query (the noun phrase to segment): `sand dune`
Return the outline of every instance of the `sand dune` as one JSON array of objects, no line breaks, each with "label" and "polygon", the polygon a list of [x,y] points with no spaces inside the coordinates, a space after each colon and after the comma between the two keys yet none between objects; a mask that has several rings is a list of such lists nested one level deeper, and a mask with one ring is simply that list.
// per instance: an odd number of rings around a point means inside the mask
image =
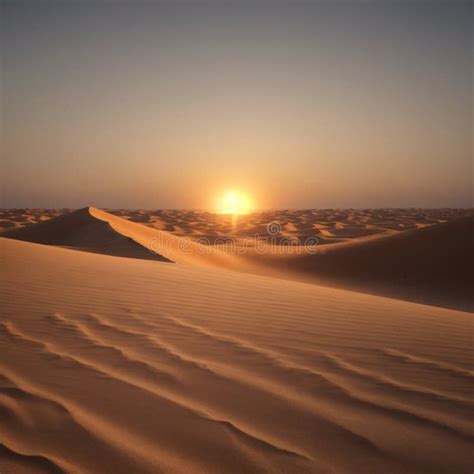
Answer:
[{"label": "sand dune", "polygon": [[[311,255],[303,251],[274,255],[270,260],[271,266],[275,273],[288,278],[305,279],[322,284],[409,300],[422,303],[450,307],[472,312],[473,306],[472,288],[474,288],[473,268],[474,258],[474,217],[465,217],[444,223],[397,233],[319,247],[316,253]],[[250,255],[255,260],[269,263],[269,256],[255,254]]]},{"label": "sand dune", "polygon": [[18,229],[5,233],[7,237],[26,241],[72,248],[89,252],[133,258],[149,259],[166,261],[167,259],[159,254],[150,252],[145,248],[130,238],[114,230],[107,221],[95,217],[93,208],[83,208],[34,225]]},{"label": "sand dune", "polygon": [[45,222],[3,233],[8,238],[64,247],[107,255],[155,260],[159,260],[184,264],[194,264],[237,269],[252,269],[251,262],[241,262],[215,246],[211,247],[203,245],[191,239],[176,236],[169,232],[162,231],[133,222],[92,207],[87,207],[52,219]]},{"label": "sand dune", "polygon": [[[113,209],[106,212],[155,229],[170,232],[177,237],[187,237],[196,241],[204,241],[212,245],[219,242],[219,238],[231,239],[237,245],[255,245],[255,241],[268,238],[267,224],[278,221],[281,225],[280,237],[293,238],[303,241],[308,235],[317,236],[321,245],[353,240],[369,235],[396,233],[402,231],[444,222],[474,214],[472,209],[341,209],[279,210],[269,210],[243,215],[218,214],[207,211],[173,210],[137,210]],[[69,212],[69,209],[2,209],[0,213],[0,233],[16,228],[27,227]]]},{"label": "sand dune", "polygon": [[312,285],[213,269],[107,256],[1,238],[3,316],[0,325],[0,462],[2,473],[35,472],[101,473],[106,472],[252,473],[256,472],[335,473],[460,473],[472,471],[472,379],[471,341],[472,317],[466,313]]},{"label": "sand dune", "polygon": [[[271,236],[256,246],[230,245],[205,245],[190,237],[182,237],[168,231],[158,229],[134,222],[95,208],[85,208],[42,223],[5,233],[6,237],[46,244],[63,246],[98,253],[117,256],[170,261],[181,264],[223,268],[243,272],[326,285],[467,311],[472,310],[473,265],[474,216],[468,216],[446,222],[400,232],[368,234],[343,242],[309,248],[303,245],[285,246],[281,243],[282,236]],[[341,218],[346,221],[352,216],[349,212]]]}]

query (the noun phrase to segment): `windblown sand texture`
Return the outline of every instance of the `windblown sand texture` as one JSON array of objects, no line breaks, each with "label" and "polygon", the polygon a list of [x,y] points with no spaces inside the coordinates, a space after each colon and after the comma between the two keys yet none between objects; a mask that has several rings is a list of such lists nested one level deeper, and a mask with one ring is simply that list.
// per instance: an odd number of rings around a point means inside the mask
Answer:
[{"label": "windblown sand texture", "polygon": [[[16,228],[0,237],[2,309],[0,324],[0,473],[136,473],[468,473],[472,471],[473,421],[472,314],[435,305],[437,292],[443,295],[442,306],[470,305],[467,294],[472,260],[472,219],[467,211],[328,211],[327,225],[314,218],[315,211],[286,211],[294,215],[281,232],[306,231],[302,225],[353,228],[351,221],[378,229],[375,236],[362,235],[322,246],[318,253],[259,254],[252,248],[241,256],[217,245],[205,245],[176,231],[187,226],[205,234],[210,231],[199,223],[207,218],[204,212],[182,223],[176,210],[174,230],[136,222],[91,207],[39,223]],[[424,305],[406,301],[413,286],[430,302]],[[209,227],[221,227],[230,216],[209,217]],[[372,285],[377,293],[398,291],[398,298],[369,295]],[[443,293],[436,273],[443,271],[447,290]],[[364,293],[352,291],[355,281],[362,280]],[[250,228],[252,219],[265,219],[240,215]],[[251,231],[242,224],[242,237],[251,236]],[[160,245],[150,253],[151,241]],[[387,265],[396,270],[384,274]],[[408,278],[398,275],[408,269]]]}]

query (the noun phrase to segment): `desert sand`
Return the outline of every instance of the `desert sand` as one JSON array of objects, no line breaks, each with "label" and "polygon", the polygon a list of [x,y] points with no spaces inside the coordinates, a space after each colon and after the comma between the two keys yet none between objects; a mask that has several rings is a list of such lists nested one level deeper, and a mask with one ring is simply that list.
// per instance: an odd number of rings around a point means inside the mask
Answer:
[{"label": "desert sand", "polygon": [[[472,311],[473,264],[474,212],[467,210],[434,210],[422,212],[418,210],[331,211],[333,226],[344,231],[346,238],[330,243],[326,237],[321,241],[318,232],[329,212],[316,217],[313,211],[285,211],[261,213],[257,216],[239,216],[196,214],[194,220],[184,217],[181,227],[190,229],[187,235],[159,228],[156,224],[145,226],[132,212],[123,217],[121,212],[110,213],[92,207],[57,215],[52,219],[41,220],[35,225],[24,225],[3,233],[6,237],[116,256],[157,260],[189,265],[213,267],[323,285],[468,311]],[[201,221],[209,215],[209,221],[218,220],[220,229],[212,239],[200,233]],[[285,230],[291,223],[292,227],[301,227],[297,237]],[[249,232],[245,223],[251,219],[258,222]],[[304,244],[314,241],[317,245],[309,247]],[[276,231],[271,234],[274,224]],[[245,234],[244,238],[236,237]]]},{"label": "desert sand", "polygon": [[[116,216],[182,237],[187,237],[197,241],[203,240],[212,244],[219,239],[231,240],[238,245],[255,245],[255,240],[268,237],[267,225],[272,222],[277,222],[282,226],[278,237],[296,238],[303,243],[306,237],[316,236],[320,245],[346,241],[372,235],[389,234],[431,225],[473,215],[473,209],[412,209],[336,209],[282,210],[255,212],[242,215],[219,214],[214,212],[190,210],[140,210],[110,209],[106,211]],[[0,209],[0,233],[46,221],[71,212],[71,209]]]},{"label": "desert sand", "polygon": [[[170,212],[157,213],[157,220],[144,219],[146,215],[86,208],[72,213],[52,211],[45,218],[16,220],[1,239],[2,317],[0,323],[0,472],[5,473],[42,472],[95,473],[257,473],[463,473],[472,471],[473,410],[472,325],[469,291],[472,256],[472,213],[463,210],[401,211],[328,211],[316,218],[313,211],[283,211],[261,215],[208,217],[208,228],[202,225],[207,213],[189,213],[187,220]],[[308,236],[317,229],[324,238],[316,254],[303,246],[295,251],[272,241],[266,252],[258,252],[256,243],[266,231],[265,219],[284,223],[278,235]],[[208,234],[232,237],[245,252],[198,239]]]}]

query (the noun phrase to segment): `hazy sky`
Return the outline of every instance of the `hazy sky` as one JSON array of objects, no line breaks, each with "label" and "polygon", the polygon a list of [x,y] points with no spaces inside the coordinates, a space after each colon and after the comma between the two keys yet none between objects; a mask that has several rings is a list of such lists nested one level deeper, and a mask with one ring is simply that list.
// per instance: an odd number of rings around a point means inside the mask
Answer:
[{"label": "hazy sky", "polygon": [[287,1],[158,2],[2,0],[1,46],[2,116],[2,207],[82,207],[92,202],[96,207],[212,208],[217,198],[229,188],[249,194],[259,208],[344,207],[472,207],[472,115],[473,9],[471,1]]}]

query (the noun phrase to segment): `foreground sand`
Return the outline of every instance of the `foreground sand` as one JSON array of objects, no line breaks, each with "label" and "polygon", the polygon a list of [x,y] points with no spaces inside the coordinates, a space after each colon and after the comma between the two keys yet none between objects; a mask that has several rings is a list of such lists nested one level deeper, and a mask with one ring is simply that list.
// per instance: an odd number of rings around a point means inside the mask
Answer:
[{"label": "foreground sand", "polygon": [[465,473],[472,471],[472,318],[466,313],[329,288],[216,269],[102,255],[1,238],[3,316],[0,325],[0,469],[1,473],[50,472],[137,473],[141,472],[220,473],[256,472],[417,473]]}]

